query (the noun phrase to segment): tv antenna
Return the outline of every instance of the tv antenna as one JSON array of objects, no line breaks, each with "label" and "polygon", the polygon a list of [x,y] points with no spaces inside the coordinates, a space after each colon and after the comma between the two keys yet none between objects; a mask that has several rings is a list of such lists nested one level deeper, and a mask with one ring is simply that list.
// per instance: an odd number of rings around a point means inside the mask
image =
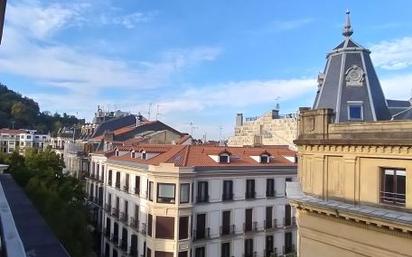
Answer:
[{"label": "tv antenna", "polygon": [[198,129],[197,125],[196,127],[195,124],[193,122],[189,122],[188,124],[190,127],[190,131],[191,131],[190,135],[191,135],[193,139],[194,137],[194,135],[193,134],[195,129]]},{"label": "tv antenna", "polygon": [[151,116],[151,110],[153,103],[149,103],[148,114],[148,120],[150,120]]},{"label": "tv antenna", "polygon": [[158,120],[158,116],[159,116],[162,114],[159,112],[160,106],[158,103],[156,106],[156,120]]}]

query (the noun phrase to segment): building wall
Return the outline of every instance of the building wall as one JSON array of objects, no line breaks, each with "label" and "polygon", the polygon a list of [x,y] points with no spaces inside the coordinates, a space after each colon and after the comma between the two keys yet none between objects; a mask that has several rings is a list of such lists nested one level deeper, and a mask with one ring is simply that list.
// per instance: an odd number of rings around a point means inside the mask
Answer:
[{"label": "building wall", "polygon": [[[220,171],[215,175],[211,175],[211,171],[204,171],[200,174],[189,168],[179,168],[169,164],[163,164],[159,166],[140,167],[123,165],[112,163],[104,163],[104,158],[92,154],[90,171],[93,171],[93,162],[100,167],[105,164],[104,175],[104,196],[103,205],[108,203],[110,194],[113,209],[117,196],[120,200],[120,213],[124,210],[126,200],[128,204],[128,218],[134,217],[134,206],[139,205],[139,229],[133,228],[129,221],[123,223],[111,215],[111,211],[102,212],[101,231],[105,231],[106,219],[110,219],[112,234],[115,222],[119,223],[119,241],[121,237],[122,228],[126,228],[128,232],[128,246],[130,247],[132,235],[136,235],[138,239],[138,253],[143,255],[144,243],[152,250],[153,257],[156,251],[162,251],[171,253],[177,257],[179,252],[192,250],[193,254],[196,247],[206,247],[206,256],[211,257],[220,256],[221,242],[231,242],[231,256],[242,256],[244,252],[244,238],[254,238],[254,249],[259,256],[263,256],[266,235],[274,235],[274,246],[280,255],[283,250],[285,232],[292,232],[293,238],[293,244],[296,244],[296,231],[294,226],[284,226],[285,205],[289,203],[285,198],[285,178],[296,180],[296,174],[294,170],[282,171],[269,171],[252,175],[253,171],[246,172],[248,176],[240,176],[236,171],[224,176]],[[156,217],[174,217],[174,239],[162,239],[156,238]],[[157,203],[157,183],[172,183],[176,185],[175,204]],[[192,232],[196,227],[196,216],[200,213],[206,213],[206,228],[210,228],[210,239],[194,240]],[[236,225],[236,234],[221,238],[220,233],[223,210],[231,210],[231,223]],[[243,233],[244,214],[246,208],[253,208],[253,221],[257,221],[258,231],[250,233]],[[196,203],[197,181],[209,181],[209,203]],[[273,219],[277,219],[277,228],[269,231],[264,229],[265,211],[266,206],[273,206]],[[222,194],[223,182],[226,178],[233,181],[234,200],[222,202]],[[179,217],[189,216],[189,238],[179,240]],[[245,200],[246,179],[255,179],[256,199],[252,200]],[[180,194],[180,187],[181,183],[190,183],[190,202],[179,204]],[[266,178],[275,178],[276,197],[266,198]],[[119,256],[124,253],[118,246],[110,241],[110,237],[102,237],[102,252],[104,252],[106,243],[110,245],[110,254],[107,256],[112,257],[113,250],[119,251]],[[112,182],[115,183],[116,171],[121,173],[120,189],[108,184],[108,171],[112,169]],[[87,195],[99,183],[96,179],[88,177],[86,181]],[[148,213],[153,216],[153,236],[148,236],[147,231]],[[153,195],[153,201],[148,200],[148,181],[154,182]],[[134,193],[135,183],[135,176],[140,176],[140,195]],[[129,188],[125,191],[126,174],[129,174]]]},{"label": "building wall", "polygon": [[295,140],[297,135],[297,121],[296,117],[284,118],[279,118],[273,119],[271,111],[253,121],[246,121],[241,125],[235,127],[235,135],[229,138],[228,143],[229,146],[261,145],[288,145],[294,148],[293,140]]},{"label": "building wall", "polygon": [[404,236],[394,231],[390,233],[368,229],[368,226],[362,223],[356,223],[343,220],[338,220],[335,218],[330,218],[310,212],[300,211],[297,217],[299,229],[299,257],[306,257],[332,256],[347,257],[362,257],[366,256],[373,257],[390,257],[411,256],[412,250],[411,238]]}]

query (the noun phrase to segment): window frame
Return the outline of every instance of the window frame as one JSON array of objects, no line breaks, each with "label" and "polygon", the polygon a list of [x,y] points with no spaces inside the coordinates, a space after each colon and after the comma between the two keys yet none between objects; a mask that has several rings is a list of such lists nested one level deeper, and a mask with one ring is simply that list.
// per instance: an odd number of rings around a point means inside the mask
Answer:
[{"label": "window frame", "polygon": [[[190,183],[180,183],[180,188],[179,203],[189,203],[190,201]],[[182,198],[182,194],[183,196],[182,191],[183,193],[182,189],[187,186],[188,189],[187,194],[187,201],[183,201]]]},{"label": "window frame", "polygon": [[[176,184],[172,183],[157,183],[157,191],[156,198],[157,203],[175,204],[176,202]],[[159,195],[161,186],[173,186],[173,197],[162,197]]]},{"label": "window frame", "polygon": [[[347,110],[348,120],[353,121],[360,121],[364,120],[364,111],[363,102],[361,101],[348,101],[347,104]],[[360,118],[352,118],[351,115],[351,107],[360,107]]]},{"label": "window frame", "polygon": [[[380,175],[379,196],[379,200],[381,204],[386,204],[394,206],[405,207],[406,203],[406,196],[407,177],[406,170],[405,168],[391,167],[380,167]],[[392,192],[390,191],[386,191],[386,171],[393,171]],[[397,176],[401,176],[405,177],[404,180],[405,193],[403,194],[399,194],[398,191],[398,181]],[[399,195],[403,195],[403,200],[402,197],[398,198],[391,196],[390,197],[386,196],[386,194],[395,195],[393,194]],[[403,175],[399,175],[396,173],[402,173],[400,172],[404,173]],[[389,198],[393,200],[388,200],[384,198]]]}]

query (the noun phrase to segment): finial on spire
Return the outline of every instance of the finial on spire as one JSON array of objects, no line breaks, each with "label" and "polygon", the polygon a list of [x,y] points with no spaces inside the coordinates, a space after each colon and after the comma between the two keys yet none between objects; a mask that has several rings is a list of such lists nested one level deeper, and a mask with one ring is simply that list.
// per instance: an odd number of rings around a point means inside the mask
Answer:
[{"label": "finial on spire", "polygon": [[346,37],[350,37],[353,33],[353,32],[350,19],[350,12],[347,8],[346,13],[344,29],[342,34]]}]

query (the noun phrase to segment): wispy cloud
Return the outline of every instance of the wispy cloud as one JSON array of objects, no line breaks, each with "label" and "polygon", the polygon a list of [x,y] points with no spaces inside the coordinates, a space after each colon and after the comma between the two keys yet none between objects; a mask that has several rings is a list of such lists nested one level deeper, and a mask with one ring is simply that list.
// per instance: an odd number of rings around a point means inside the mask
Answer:
[{"label": "wispy cloud", "polygon": [[106,15],[101,16],[101,21],[105,24],[110,24],[121,25],[128,29],[132,29],[136,27],[137,25],[142,23],[146,23],[150,21],[156,16],[157,12],[151,12],[147,13],[139,12],[134,12],[130,14],[129,14],[111,17],[109,17]]},{"label": "wispy cloud", "polygon": [[[54,40],[53,35],[73,22],[81,21],[83,17],[78,10],[85,7],[74,5],[69,7],[55,4],[43,6],[38,2],[31,2],[27,4],[10,4],[8,11],[3,49],[0,53],[0,72],[23,76],[34,80],[40,83],[48,85],[67,88],[73,91],[80,92],[87,88],[91,90],[97,90],[108,87],[125,88],[154,88],[166,84],[171,77],[184,69],[205,61],[213,61],[220,53],[220,48],[214,47],[195,47],[188,49],[173,49],[166,51],[156,60],[132,60],[132,62],[116,58],[110,58],[81,47],[72,45],[68,46]],[[120,21],[129,27],[139,19],[146,19],[137,14]]]},{"label": "wispy cloud", "polygon": [[405,38],[396,39],[388,41],[383,41],[373,45],[370,48],[372,52],[372,57],[375,65],[378,67],[389,70],[398,70],[407,68],[412,66],[412,37],[403,37]]},{"label": "wispy cloud", "polygon": [[281,20],[271,22],[267,28],[275,31],[283,31],[296,29],[304,26],[313,22],[315,20],[312,18],[302,18],[304,19],[287,20],[279,21]]}]

